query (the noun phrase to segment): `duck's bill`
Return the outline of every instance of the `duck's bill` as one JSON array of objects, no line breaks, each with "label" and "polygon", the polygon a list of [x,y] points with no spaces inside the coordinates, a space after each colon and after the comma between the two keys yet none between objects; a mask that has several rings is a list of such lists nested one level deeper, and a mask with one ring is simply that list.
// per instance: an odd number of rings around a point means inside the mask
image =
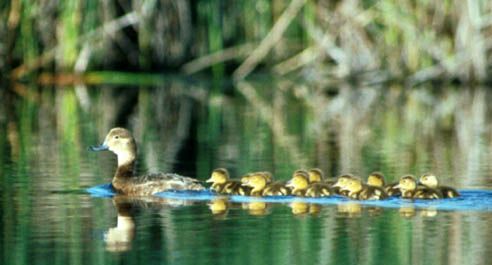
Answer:
[{"label": "duck's bill", "polygon": [[109,150],[109,147],[107,145],[103,144],[99,145],[91,146],[90,145],[89,150],[94,151],[102,151]]},{"label": "duck's bill", "polygon": [[213,182],[212,178],[210,178],[204,181],[207,183],[209,183]]}]

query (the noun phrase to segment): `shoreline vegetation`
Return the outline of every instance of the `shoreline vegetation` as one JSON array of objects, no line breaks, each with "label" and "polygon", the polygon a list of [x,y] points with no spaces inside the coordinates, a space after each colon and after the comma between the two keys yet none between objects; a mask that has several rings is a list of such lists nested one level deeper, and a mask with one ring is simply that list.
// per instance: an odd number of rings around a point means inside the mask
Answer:
[{"label": "shoreline vegetation", "polygon": [[378,83],[397,80],[411,86],[430,81],[448,81],[464,83],[491,83],[492,17],[492,2],[483,0],[471,1],[452,0],[438,1],[387,0],[333,1],[292,0],[226,1],[221,0],[175,1],[170,0],[108,3],[94,0],[64,2],[59,4],[48,2],[11,0],[0,5],[0,16],[5,23],[0,24],[0,66],[11,80],[18,81],[35,77],[40,83],[60,81],[76,83],[87,79],[91,82],[114,78],[109,74],[98,75],[98,73],[143,73],[141,79],[160,80],[159,74],[164,70],[189,75],[206,72],[216,81],[231,76],[234,81],[240,81],[255,71],[268,72],[280,77],[292,76],[320,84],[357,80],[366,83]]}]

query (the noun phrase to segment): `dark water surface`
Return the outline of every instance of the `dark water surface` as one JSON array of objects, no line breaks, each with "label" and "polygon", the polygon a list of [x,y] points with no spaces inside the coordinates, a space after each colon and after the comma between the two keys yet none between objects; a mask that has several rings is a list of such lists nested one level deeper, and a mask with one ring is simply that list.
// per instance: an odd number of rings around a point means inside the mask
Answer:
[{"label": "dark water surface", "polygon": [[[0,94],[0,264],[420,264],[488,264],[492,258],[492,212],[489,203],[492,186],[492,120],[491,93],[485,88],[441,88],[429,87],[407,90],[397,86],[352,88],[343,85],[336,89],[314,87],[285,80],[239,84],[235,92],[208,94],[209,88],[197,83],[176,80],[157,87],[118,87],[114,86],[41,88],[33,86],[14,87],[13,93],[2,90]],[[139,145],[139,172],[175,172],[204,180],[215,167],[227,167],[234,176],[250,171],[269,170],[279,179],[286,179],[297,168],[321,167],[331,178],[345,172],[363,176],[375,170],[383,172],[391,181],[404,174],[436,173],[447,184],[465,190],[470,206],[445,208],[408,202],[389,206],[342,200],[326,203],[299,200],[263,201],[200,195],[193,200],[164,195],[152,198],[96,197],[86,192],[86,188],[109,182],[115,168],[115,157],[109,153],[89,153],[86,146],[101,142],[109,128],[122,125],[133,131]]]}]

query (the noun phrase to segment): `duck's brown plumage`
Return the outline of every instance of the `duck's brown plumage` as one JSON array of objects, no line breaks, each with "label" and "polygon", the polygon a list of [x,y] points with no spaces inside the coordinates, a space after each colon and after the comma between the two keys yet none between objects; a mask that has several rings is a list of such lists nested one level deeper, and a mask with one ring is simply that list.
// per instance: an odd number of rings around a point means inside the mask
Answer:
[{"label": "duck's brown plumage", "polygon": [[109,150],[116,154],[118,158],[118,167],[112,180],[113,187],[118,193],[127,195],[142,196],[151,195],[155,193],[170,190],[204,190],[204,187],[200,184],[198,180],[172,173],[154,173],[141,176],[135,176],[134,172],[137,149],[135,141],[130,132],[123,128],[113,128],[107,135],[103,144],[99,146],[91,147],[91,150],[96,151]]}]

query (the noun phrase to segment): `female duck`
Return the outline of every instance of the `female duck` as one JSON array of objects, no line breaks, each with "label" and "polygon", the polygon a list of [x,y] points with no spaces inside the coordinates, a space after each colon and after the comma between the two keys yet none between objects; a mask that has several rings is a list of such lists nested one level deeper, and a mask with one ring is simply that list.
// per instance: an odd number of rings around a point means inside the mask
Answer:
[{"label": "female duck", "polygon": [[123,128],[113,128],[107,135],[102,145],[96,146],[91,146],[89,150],[96,151],[100,151],[109,150],[116,154],[118,159],[118,167],[112,181],[112,186],[118,193],[128,195],[141,196],[145,196],[168,190],[204,190],[205,188],[195,179],[178,175],[173,173],[155,173],[142,176],[135,176],[134,171],[137,152],[136,142],[129,131]]}]

